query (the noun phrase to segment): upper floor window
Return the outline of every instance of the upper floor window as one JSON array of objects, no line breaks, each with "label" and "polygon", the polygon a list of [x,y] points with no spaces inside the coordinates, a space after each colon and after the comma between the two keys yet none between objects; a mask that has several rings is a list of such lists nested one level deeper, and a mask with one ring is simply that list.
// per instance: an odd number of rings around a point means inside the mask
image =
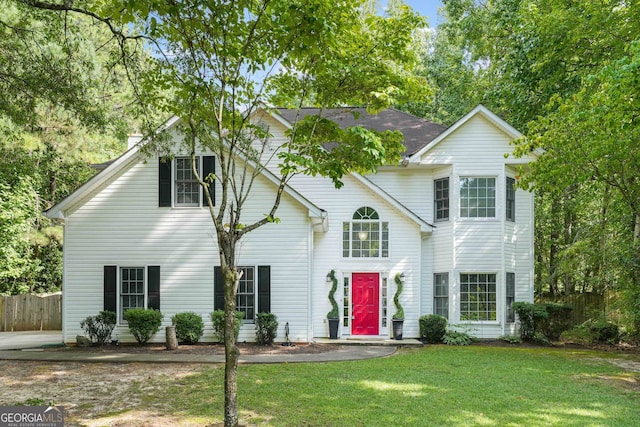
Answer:
[{"label": "upper floor window", "polygon": [[515,178],[506,177],[506,199],[505,204],[506,220],[511,221],[515,221]]},{"label": "upper floor window", "polygon": [[[200,186],[193,173],[191,165],[191,158],[187,157],[179,157],[175,159],[175,206],[199,206],[200,202]],[[196,158],[196,170],[199,171],[199,158]]]},{"label": "upper floor window", "polygon": [[388,222],[381,221],[377,212],[373,209],[369,207],[361,207],[353,214],[352,221],[343,223],[343,257],[370,257],[372,258],[389,256],[389,239]]},{"label": "upper floor window", "polygon": [[496,182],[495,178],[463,177],[460,180],[460,217],[467,218],[496,217]]},{"label": "upper floor window", "polygon": [[449,177],[445,178],[434,180],[434,199],[435,221],[441,221],[449,219]]},{"label": "upper floor window", "polygon": [[[190,157],[177,157],[170,160],[159,158],[158,183],[158,207],[192,207],[207,206],[207,202],[206,195],[201,186],[197,181],[192,170]],[[208,179],[215,176],[215,156],[196,156],[195,160],[196,164],[196,169],[203,180],[209,184],[208,191],[215,205],[215,183]]]}]

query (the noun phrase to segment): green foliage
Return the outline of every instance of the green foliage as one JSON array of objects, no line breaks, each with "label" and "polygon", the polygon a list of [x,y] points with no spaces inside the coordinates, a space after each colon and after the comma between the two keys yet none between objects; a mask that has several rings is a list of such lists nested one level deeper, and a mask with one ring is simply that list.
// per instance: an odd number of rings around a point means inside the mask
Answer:
[{"label": "green foliage", "polygon": [[335,274],[335,270],[330,270],[329,277],[331,281],[332,285],[331,289],[329,293],[329,300],[332,307],[331,311],[327,314],[327,318],[333,318],[331,319],[339,318],[339,308],[337,303],[335,299],[335,293],[337,289],[338,282]]},{"label": "green foliage", "polygon": [[474,341],[473,337],[465,332],[454,331],[452,330],[447,330],[442,338],[442,342],[448,345],[464,346],[471,345]]},{"label": "green foliage", "polygon": [[518,336],[512,335],[504,335],[499,337],[498,336],[498,340],[511,344],[520,344],[522,343],[522,339]]},{"label": "green foliage", "polygon": [[274,341],[277,336],[277,331],[278,325],[277,316],[272,313],[256,313],[256,323],[255,327],[256,331],[256,342],[260,345],[271,345]]},{"label": "green foliage", "polygon": [[182,312],[174,315],[171,319],[173,324],[176,328],[176,336],[179,341],[188,344],[197,344],[204,331],[204,323],[201,315],[194,312]]},{"label": "green foliage", "polygon": [[[224,343],[224,335],[225,337],[224,328],[224,310],[216,310],[210,313],[210,317],[212,322],[214,333],[214,338],[219,342]],[[235,337],[237,341],[239,333],[241,324],[244,316],[242,312],[236,310],[235,317]]]},{"label": "green foliage", "polygon": [[513,304],[513,308],[520,322],[520,335],[523,341],[533,341],[535,337],[537,324],[543,319],[547,318],[548,314],[544,306],[520,301]]},{"label": "green foliage", "polygon": [[620,339],[620,329],[616,324],[609,322],[604,319],[598,319],[594,320],[588,320],[581,324],[567,331],[562,334],[562,340],[586,344],[597,344],[601,343],[614,344],[618,343]]},{"label": "green foliage", "polygon": [[419,318],[419,323],[420,339],[427,343],[441,343],[446,332],[447,320],[445,317],[438,315],[424,315]]},{"label": "green foliage", "polygon": [[138,342],[138,343],[143,344],[147,343],[152,336],[159,331],[163,319],[163,315],[160,311],[152,309],[133,308],[125,311],[124,314],[124,319],[127,321],[129,330]]},{"label": "green foliage", "polygon": [[91,341],[94,344],[102,345],[109,340],[117,322],[117,317],[116,313],[109,311],[101,311],[97,316],[89,316],[80,323],[81,328],[84,330],[85,334]]},{"label": "green foliage", "polygon": [[550,303],[541,304],[547,313],[547,317],[539,318],[535,325],[535,329],[552,341],[557,341],[560,337],[561,333],[570,328],[571,324],[571,315],[572,307],[562,304]]},{"label": "green foliage", "polygon": [[396,273],[394,277],[394,281],[396,285],[396,291],[393,298],[393,301],[397,311],[393,314],[393,319],[404,319],[404,310],[399,300],[401,294],[403,290],[403,284],[400,273]]}]

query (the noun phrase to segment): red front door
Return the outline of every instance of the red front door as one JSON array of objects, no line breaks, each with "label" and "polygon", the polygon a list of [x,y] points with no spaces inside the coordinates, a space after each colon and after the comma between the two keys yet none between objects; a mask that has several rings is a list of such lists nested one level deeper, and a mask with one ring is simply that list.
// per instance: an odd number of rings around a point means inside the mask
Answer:
[{"label": "red front door", "polygon": [[352,335],[379,335],[379,273],[352,273]]}]

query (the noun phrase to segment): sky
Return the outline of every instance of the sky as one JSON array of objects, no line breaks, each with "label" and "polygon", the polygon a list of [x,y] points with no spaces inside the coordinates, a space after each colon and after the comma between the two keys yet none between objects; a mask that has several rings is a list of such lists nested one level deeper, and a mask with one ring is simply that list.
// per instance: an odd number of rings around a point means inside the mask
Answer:
[{"label": "sky", "polygon": [[[438,15],[437,16],[438,7],[442,6],[442,0],[405,0],[405,3],[411,7],[416,11],[428,19],[429,27],[433,28],[437,27],[437,23]],[[382,0],[380,3],[384,8],[386,5],[386,0]]]}]

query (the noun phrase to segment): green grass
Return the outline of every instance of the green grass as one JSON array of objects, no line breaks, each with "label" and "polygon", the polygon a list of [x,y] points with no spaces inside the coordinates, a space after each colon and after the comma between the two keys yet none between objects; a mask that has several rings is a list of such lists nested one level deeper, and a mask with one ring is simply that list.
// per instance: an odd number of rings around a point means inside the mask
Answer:
[{"label": "green grass", "polygon": [[[241,419],[252,424],[275,426],[554,426],[640,426],[640,392],[638,386],[639,374],[625,371],[597,358],[603,357],[602,353],[538,348],[466,347],[430,346],[417,350],[408,350],[390,358],[349,362],[314,364],[241,365],[239,369],[239,403]],[[152,390],[147,390],[142,402],[148,408],[185,418],[221,421],[223,400],[223,368],[215,367],[175,381],[168,379],[151,380]],[[168,406],[156,407],[158,401],[165,401]]]}]

